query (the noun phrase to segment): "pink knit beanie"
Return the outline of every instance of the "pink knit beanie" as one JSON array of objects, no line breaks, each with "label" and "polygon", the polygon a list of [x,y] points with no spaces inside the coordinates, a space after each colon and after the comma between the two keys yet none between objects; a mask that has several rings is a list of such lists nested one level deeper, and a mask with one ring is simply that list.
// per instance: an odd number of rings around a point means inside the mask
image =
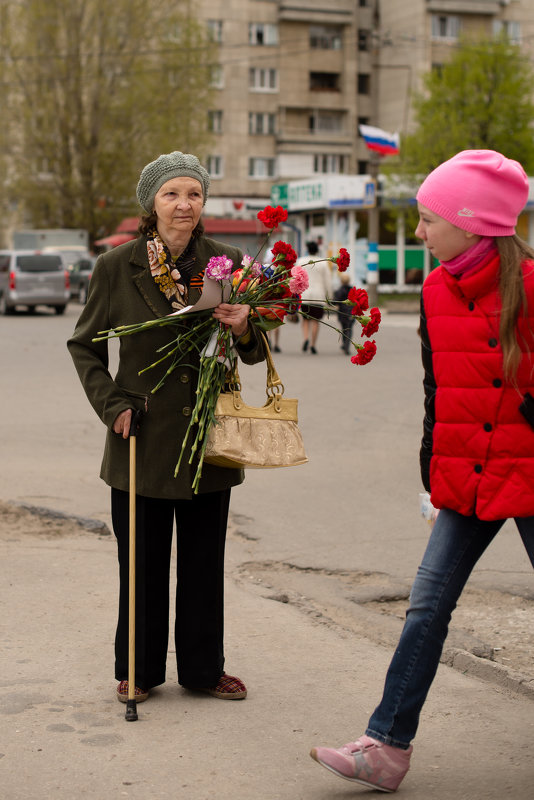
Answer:
[{"label": "pink knit beanie", "polygon": [[510,236],[514,234],[518,216],[525,206],[528,198],[529,186],[527,175],[520,164],[493,150],[464,150],[443,163],[430,173],[420,187],[416,197],[419,203],[461,229],[483,236]]}]

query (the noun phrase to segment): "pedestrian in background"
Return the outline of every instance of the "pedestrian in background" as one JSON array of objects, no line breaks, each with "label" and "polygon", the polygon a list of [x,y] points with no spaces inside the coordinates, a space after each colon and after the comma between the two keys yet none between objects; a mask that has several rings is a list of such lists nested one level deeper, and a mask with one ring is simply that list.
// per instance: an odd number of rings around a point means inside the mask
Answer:
[{"label": "pedestrian in background", "polygon": [[[466,150],[443,163],[426,178],[417,194],[419,218],[416,234],[441,264],[424,281],[421,305],[421,329],[425,401],[424,430],[421,449],[422,481],[438,511],[427,548],[412,588],[405,625],[387,673],[382,700],[370,718],[365,734],[340,748],[314,747],[311,757],[340,777],[389,792],[396,790],[408,770],[421,711],[439,664],[451,614],[475,565],[507,519],[513,517],[530,560],[534,566],[534,251],[515,235],[516,222],[528,199],[529,182],[521,164],[491,150]],[[460,747],[466,738],[457,732]]]},{"label": "pedestrian in background", "polygon": [[352,332],[354,321],[354,317],[350,306],[343,303],[347,300],[351,287],[351,281],[350,276],[346,272],[340,274],[341,285],[334,291],[334,298],[338,309],[337,313],[342,333],[341,349],[348,355],[352,336]]},{"label": "pedestrian in background", "polygon": [[312,264],[308,263],[319,254],[317,242],[311,241],[306,244],[308,255],[297,259],[296,264],[306,268],[309,279],[309,285],[302,295],[301,313],[306,315],[302,317],[302,330],[303,338],[302,351],[306,352],[309,346],[311,354],[317,354],[316,346],[319,330],[319,321],[323,318],[325,301],[332,298],[332,279],[328,261],[317,261]]}]

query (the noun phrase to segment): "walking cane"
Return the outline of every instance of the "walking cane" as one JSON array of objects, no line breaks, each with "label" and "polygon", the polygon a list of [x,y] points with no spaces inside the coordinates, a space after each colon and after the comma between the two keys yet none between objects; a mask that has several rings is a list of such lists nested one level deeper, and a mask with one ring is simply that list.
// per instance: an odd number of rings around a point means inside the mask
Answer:
[{"label": "walking cane", "polygon": [[142,412],[138,410],[133,410],[131,420],[129,435],[130,444],[129,453],[129,629],[128,652],[128,696],[125,714],[125,721],[136,721],[138,718],[135,694],[135,603],[136,591],[135,587],[136,577],[136,437],[138,433]]}]

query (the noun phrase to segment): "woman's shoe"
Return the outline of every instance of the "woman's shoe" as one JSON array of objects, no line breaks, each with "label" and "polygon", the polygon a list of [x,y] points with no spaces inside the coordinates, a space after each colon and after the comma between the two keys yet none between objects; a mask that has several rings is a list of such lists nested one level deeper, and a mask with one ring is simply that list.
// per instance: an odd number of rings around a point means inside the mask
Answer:
[{"label": "woman's shoe", "polygon": [[201,688],[197,691],[202,691],[220,699],[233,700],[238,700],[245,699],[247,695],[247,690],[245,685],[239,678],[223,673],[216,686],[209,688]]},{"label": "woman's shoe", "polygon": [[305,340],[302,346],[302,351],[305,352],[306,352],[308,348],[309,342],[308,340]]},{"label": "woman's shoe", "polygon": [[310,755],[317,762],[338,776],[347,780],[356,782],[384,792],[395,792],[409,769],[412,746],[405,750],[384,744],[364,734],[355,742],[351,742],[337,749],[332,748],[316,747],[312,748]]},{"label": "woman's shoe", "polygon": [[[126,703],[128,700],[128,680],[123,680],[118,684],[117,691],[117,697],[120,702]],[[147,700],[149,695],[149,691],[136,686],[135,689],[135,698],[136,702],[142,702]]]},{"label": "woman's shoe", "polygon": [[317,351],[315,347],[313,346],[311,346],[310,350],[312,354],[317,354]]}]

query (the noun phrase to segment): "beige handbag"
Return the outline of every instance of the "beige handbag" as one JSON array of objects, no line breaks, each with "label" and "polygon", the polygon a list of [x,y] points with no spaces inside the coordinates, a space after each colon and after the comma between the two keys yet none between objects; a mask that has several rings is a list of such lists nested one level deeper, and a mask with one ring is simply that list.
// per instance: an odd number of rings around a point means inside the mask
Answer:
[{"label": "beige handbag", "polygon": [[204,456],[205,462],[224,467],[245,468],[273,468],[299,465],[308,462],[298,424],[297,399],[284,398],[284,387],[275,368],[266,336],[264,339],[267,369],[267,402],[260,408],[249,406],[242,400],[240,380],[236,364],[232,373],[230,389],[219,395],[215,411],[216,421],[210,428]]}]

